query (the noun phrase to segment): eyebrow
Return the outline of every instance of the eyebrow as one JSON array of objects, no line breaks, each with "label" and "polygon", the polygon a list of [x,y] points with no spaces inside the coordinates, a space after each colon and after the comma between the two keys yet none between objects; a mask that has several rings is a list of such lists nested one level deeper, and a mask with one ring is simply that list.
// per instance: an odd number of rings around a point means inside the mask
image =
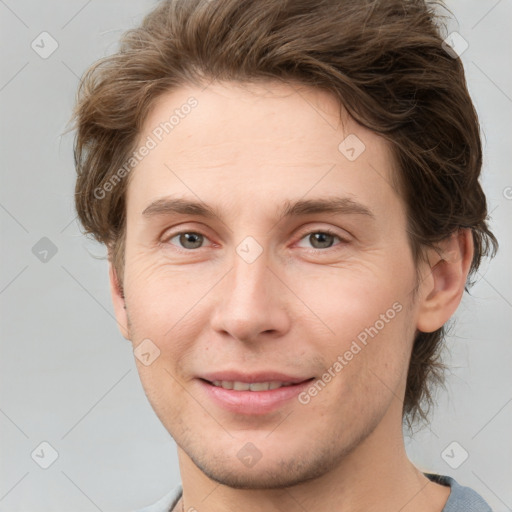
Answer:
[{"label": "eyebrow", "polygon": [[[375,215],[368,207],[356,201],[349,197],[325,197],[327,198],[303,199],[294,201],[286,200],[282,209],[279,219],[322,213],[339,214],[357,214],[367,216],[375,220]],[[146,207],[142,213],[144,217],[149,217],[174,214],[181,214],[207,218],[221,218],[220,212],[215,208],[204,203],[180,198],[165,197],[156,200]]]},{"label": "eyebrow", "polygon": [[280,218],[293,217],[297,216],[321,213],[342,214],[357,214],[367,216],[375,220],[375,214],[366,206],[348,197],[329,197],[324,198],[300,200],[293,202],[287,200]]}]

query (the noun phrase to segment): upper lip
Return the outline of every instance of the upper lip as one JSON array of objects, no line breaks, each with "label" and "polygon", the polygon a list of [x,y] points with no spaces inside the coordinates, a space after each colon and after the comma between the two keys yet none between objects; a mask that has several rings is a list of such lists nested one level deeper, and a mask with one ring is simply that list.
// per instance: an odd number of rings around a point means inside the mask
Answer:
[{"label": "upper lip", "polygon": [[211,382],[216,381],[227,381],[231,382],[235,381],[247,383],[268,382],[274,381],[283,382],[289,382],[295,384],[311,379],[313,377],[299,377],[285,374],[279,372],[267,371],[248,373],[241,373],[237,371],[224,371],[220,372],[214,372],[201,375],[198,377]]}]

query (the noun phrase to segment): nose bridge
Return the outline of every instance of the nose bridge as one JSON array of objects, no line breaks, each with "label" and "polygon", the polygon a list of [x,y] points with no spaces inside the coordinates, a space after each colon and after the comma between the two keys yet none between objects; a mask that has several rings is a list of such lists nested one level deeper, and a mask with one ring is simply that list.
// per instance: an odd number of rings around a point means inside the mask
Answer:
[{"label": "nose bridge", "polygon": [[270,252],[253,237],[246,237],[235,249],[232,260],[232,268],[227,276],[222,293],[212,320],[212,325],[215,330],[227,332],[232,336],[242,341],[255,340],[261,332],[282,331],[287,328],[288,322],[286,313],[280,302],[283,296],[276,288],[278,284],[268,266],[272,265]]},{"label": "nose bridge", "polygon": [[[257,229],[254,220],[254,216],[247,211],[240,215],[233,233],[233,245],[234,253],[231,260],[232,270],[229,277],[230,285],[230,292],[239,295],[241,300],[251,290],[254,292],[263,287],[265,279],[270,273],[266,266],[271,264],[271,256],[269,247],[270,237],[266,235],[263,228]],[[252,226],[253,230],[248,233],[247,228]]]},{"label": "nose bridge", "polygon": [[269,280],[271,273],[267,267],[270,262],[268,249],[264,249],[262,245],[252,237],[247,237],[236,247],[233,259],[233,269],[230,276],[229,292],[230,300],[241,307],[249,307],[254,301],[266,299],[271,301],[271,297],[265,297],[269,292]]}]

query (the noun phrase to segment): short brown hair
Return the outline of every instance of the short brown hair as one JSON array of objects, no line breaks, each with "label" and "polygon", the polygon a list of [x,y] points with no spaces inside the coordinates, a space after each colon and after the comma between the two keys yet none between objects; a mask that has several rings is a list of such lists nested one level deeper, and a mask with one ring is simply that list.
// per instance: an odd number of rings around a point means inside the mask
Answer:
[{"label": "short brown hair", "polygon": [[[478,118],[468,92],[461,60],[444,49],[439,3],[412,0],[162,0],[139,26],[124,33],[118,53],[102,59],[89,68],[82,78],[74,114],[76,133],[74,152],[77,173],[76,208],[84,230],[106,245],[121,282],[124,267],[125,196],[129,179],[123,179],[102,198],[95,192],[109,181],[129,158],[148,112],[157,97],[180,86],[190,84],[202,85],[213,79],[243,82],[282,80],[322,89],[333,94],[355,120],[388,140],[397,164],[396,180],[407,208],[409,241],[417,264],[425,250],[461,228],[470,228],[473,234],[474,252],[467,287],[485,255],[497,253],[498,243],[488,226],[486,199],[479,182],[482,160]],[[408,374],[403,413],[409,424],[418,416],[423,418],[432,402],[430,383],[443,380],[439,352],[445,333],[444,326],[433,333],[416,332]]]}]

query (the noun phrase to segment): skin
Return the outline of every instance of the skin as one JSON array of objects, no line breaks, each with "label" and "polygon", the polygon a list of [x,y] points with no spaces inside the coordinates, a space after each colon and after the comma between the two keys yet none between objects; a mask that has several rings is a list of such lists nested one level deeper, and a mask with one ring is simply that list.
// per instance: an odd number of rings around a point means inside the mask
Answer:
[{"label": "skin", "polygon": [[[115,312],[124,336],[136,346],[149,338],[161,353],[148,367],[136,359],[141,381],[153,409],[177,443],[184,498],[176,510],[235,511],[341,510],[346,511],[442,511],[450,489],[430,482],[406,457],[402,431],[402,408],[409,357],[415,332],[436,330],[450,318],[461,300],[472,254],[471,232],[462,230],[446,240],[416,269],[406,234],[407,217],[404,202],[392,186],[393,160],[386,141],[345,115],[341,123],[336,99],[319,90],[273,82],[256,85],[215,82],[203,90],[195,86],[182,87],[160,97],[146,119],[140,134],[140,143],[192,95],[199,103],[133,170],[127,192],[126,252],[122,296],[114,267],[109,268]],[[365,328],[371,326],[397,302],[403,307],[323,389],[305,405],[293,398],[271,413],[252,417],[223,410],[208,398],[196,378],[204,371],[237,370],[242,371],[273,370],[300,376],[320,378]],[[347,196],[370,209],[374,217],[357,213],[315,213],[280,220],[279,214],[286,200],[323,198],[335,195]],[[208,218],[172,213],[148,216],[142,213],[153,201],[170,196],[200,201],[218,209],[218,217]],[[351,162],[337,148],[348,134],[355,134],[367,148]],[[263,251],[251,264],[237,254],[236,247],[250,235]],[[246,467],[236,455],[248,441],[256,446],[262,457],[253,467]],[[199,241],[176,236],[183,232],[199,233]],[[315,233],[335,232],[318,243]]]}]

